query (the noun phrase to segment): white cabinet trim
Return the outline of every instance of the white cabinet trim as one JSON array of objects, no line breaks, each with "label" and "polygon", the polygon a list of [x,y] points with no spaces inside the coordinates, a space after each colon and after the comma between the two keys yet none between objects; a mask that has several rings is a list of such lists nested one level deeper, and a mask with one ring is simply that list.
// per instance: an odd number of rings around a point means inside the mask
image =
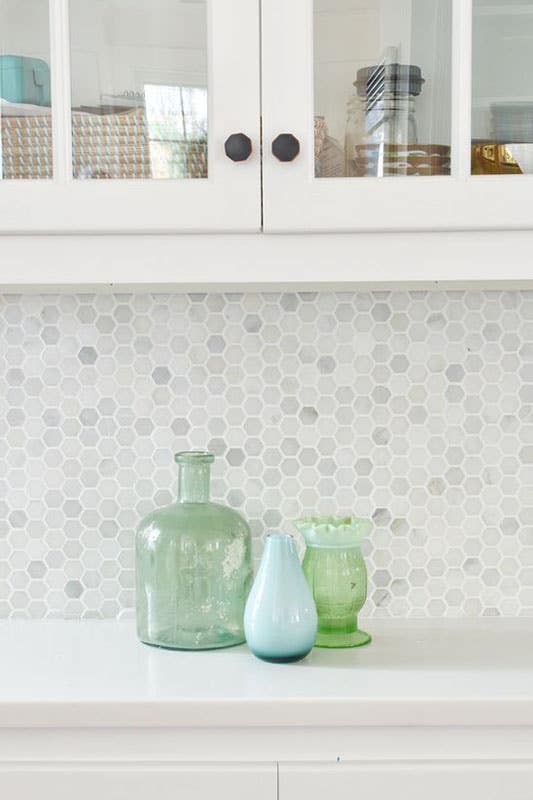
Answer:
[{"label": "white cabinet trim", "polygon": [[70,48],[69,11],[69,0],[49,0],[51,73],[52,119],[54,181],[60,184],[67,184],[72,178],[72,138],[71,115],[71,80],[69,52]]},{"label": "white cabinet trim", "polygon": [[167,291],[264,291],[334,290],[402,288],[468,288],[485,289],[533,287],[533,231],[498,232],[278,235],[253,234],[249,235],[113,236],[0,236],[0,291],[6,292]]},{"label": "white cabinet trim", "polygon": [[472,44],[472,0],[453,0],[453,22],[452,61],[452,176],[460,180],[469,180],[471,169],[471,118]]}]

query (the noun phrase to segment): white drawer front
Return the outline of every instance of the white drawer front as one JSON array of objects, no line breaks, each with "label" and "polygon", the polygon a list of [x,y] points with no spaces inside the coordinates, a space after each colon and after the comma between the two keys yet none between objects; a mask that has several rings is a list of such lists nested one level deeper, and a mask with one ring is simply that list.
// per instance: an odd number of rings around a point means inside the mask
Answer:
[{"label": "white drawer front", "polygon": [[65,766],[46,768],[39,766],[0,767],[0,797],[15,800],[73,800],[168,800],[247,800],[252,797],[256,800],[276,800],[276,764],[258,765],[196,765],[173,767],[151,766]]},{"label": "white drawer front", "polygon": [[333,800],[355,800],[360,797],[369,800],[533,800],[533,763],[474,763],[470,762],[430,763],[413,762],[404,764],[390,763],[373,763],[359,764],[342,762],[337,764],[281,764],[279,779],[279,800]]}]

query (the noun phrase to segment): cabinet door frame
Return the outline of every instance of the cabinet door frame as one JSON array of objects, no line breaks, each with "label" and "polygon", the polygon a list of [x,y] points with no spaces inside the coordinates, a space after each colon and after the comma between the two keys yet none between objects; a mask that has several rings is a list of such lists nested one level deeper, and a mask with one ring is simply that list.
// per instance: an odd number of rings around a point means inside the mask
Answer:
[{"label": "cabinet door frame", "polygon": [[[49,0],[50,22],[54,180],[0,180],[0,233],[138,233],[253,232],[261,229],[260,162],[260,79],[259,0],[207,0],[208,94],[208,177],[204,179],[162,180],[76,180],[72,179],[71,133],[69,0]],[[251,138],[254,152],[246,162],[234,163],[225,155],[224,142],[230,134],[242,132]]]},{"label": "cabinet door frame", "polygon": [[[313,0],[262,0],[262,80],[264,127],[264,226],[266,232],[344,232],[508,229],[512,230],[533,228],[531,201],[533,194],[533,175],[470,176],[472,52],[472,0],[452,0],[452,83],[451,134],[452,172],[451,176],[368,178],[314,178]],[[271,153],[271,142],[279,133],[292,133],[301,141],[300,155],[291,163],[279,163]]]}]

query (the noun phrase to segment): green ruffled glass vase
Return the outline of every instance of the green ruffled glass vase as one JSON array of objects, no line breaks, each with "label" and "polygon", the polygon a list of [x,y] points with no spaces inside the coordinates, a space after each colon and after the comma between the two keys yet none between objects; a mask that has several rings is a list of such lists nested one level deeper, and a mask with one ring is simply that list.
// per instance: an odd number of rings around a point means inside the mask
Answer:
[{"label": "green ruffled glass vase", "polygon": [[137,633],[142,642],[166,648],[197,650],[228,647],[244,642],[244,609],[253,579],[250,529],[245,520],[234,510],[209,501],[210,471],[213,455],[206,452],[183,452],[176,455],[175,459],[179,467],[179,497],[177,503],[153,512],[140,523],[136,539]]},{"label": "green ruffled glass vase", "polygon": [[370,520],[351,517],[318,516],[299,519],[293,524],[303,537],[307,545],[303,563],[303,570],[311,588],[318,613],[318,629],[315,646],[330,648],[345,648],[363,646],[371,641],[371,636],[358,628],[358,615],[365,602],[367,594],[367,573],[360,546],[363,539],[369,532],[372,524]]}]

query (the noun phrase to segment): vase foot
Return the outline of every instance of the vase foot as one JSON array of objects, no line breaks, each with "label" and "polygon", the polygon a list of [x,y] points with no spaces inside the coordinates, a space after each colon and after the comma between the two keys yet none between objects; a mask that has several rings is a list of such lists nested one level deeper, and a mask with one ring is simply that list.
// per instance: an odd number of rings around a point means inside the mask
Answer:
[{"label": "vase foot", "polygon": [[315,642],[315,647],[330,648],[350,648],[363,646],[371,642],[371,635],[361,630],[357,630],[350,633],[339,633],[334,631],[330,632],[319,632]]},{"label": "vase foot", "polygon": [[297,662],[302,660],[309,654],[310,650],[303,653],[286,656],[270,656],[262,655],[255,653],[254,654],[257,658],[266,662],[271,663],[284,664]]}]

